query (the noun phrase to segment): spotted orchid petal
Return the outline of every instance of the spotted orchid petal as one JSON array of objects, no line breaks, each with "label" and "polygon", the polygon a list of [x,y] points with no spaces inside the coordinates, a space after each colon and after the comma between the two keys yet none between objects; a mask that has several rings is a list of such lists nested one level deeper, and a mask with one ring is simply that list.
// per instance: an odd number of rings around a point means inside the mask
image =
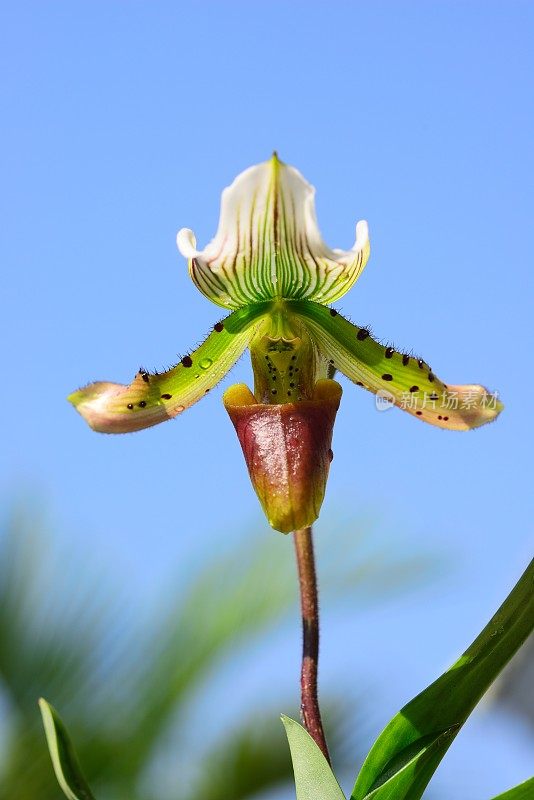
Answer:
[{"label": "spotted orchid petal", "polygon": [[305,302],[293,302],[288,304],[292,312],[302,319],[323,356],[333,366],[355,383],[381,396],[384,404],[393,404],[422,420],[438,427],[455,430],[466,430],[478,427],[495,419],[503,408],[496,395],[479,385],[452,385],[443,383],[433,372],[426,362],[413,356],[395,351],[392,347],[385,347],[373,340],[366,328],[360,328],[352,324],[336,311],[315,303]]},{"label": "spotted orchid petal", "polygon": [[367,223],[361,220],[356,226],[356,240],[352,249],[347,251],[330,249],[322,240],[316,219],[314,203],[315,190],[296,169],[283,163],[274,155],[269,161],[247,169],[223,192],[219,225],[215,238],[201,251],[197,250],[194,234],[188,229],[180,230],[177,237],[178,249],[188,260],[190,274],[198,289],[213,302],[227,308],[236,308],[271,299],[308,299],[324,303],[333,302],[348,291],[360,275],[368,259],[370,250]]},{"label": "spotted orchid petal", "polygon": [[236,311],[216,325],[203,344],[167,372],[151,374],[143,370],[139,371],[130,385],[102,382],[93,383],[73,393],[68,398],[94,431],[106,433],[127,433],[150,427],[175,417],[200,399],[221,380],[242,354],[265,317],[269,304],[265,303]]}]

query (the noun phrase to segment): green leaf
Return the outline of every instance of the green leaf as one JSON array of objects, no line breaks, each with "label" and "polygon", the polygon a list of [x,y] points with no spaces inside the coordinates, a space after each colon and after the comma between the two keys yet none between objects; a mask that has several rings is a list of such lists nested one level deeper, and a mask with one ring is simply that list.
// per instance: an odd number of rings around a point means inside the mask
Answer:
[{"label": "green leaf", "polygon": [[511,657],[525,640],[534,627],[534,561],[532,561],[506,600],[487,626],[458,661],[436,681],[403,708],[386,727],[373,746],[358,776],[351,800],[418,800],[454,738],[478,701]]},{"label": "green leaf", "polygon": [[325,757],[313,739],[301,725],[287,716],[282,715],[282,721],[285,727],[290,747],[295,778],[297,800],[345,800],[345,797]]},{"label": "green leaf", "polygon": [[39,703],[49,749],[56,777],[61,788],[69,800],[95,800],[93,795],[81,772],[80,766],[64,725],[55,709],[41,697]]},{"label": "green leaf", "polygon": [[534,776],[519,785],[497,796],[492,800],[531,800],[534,795]]}]

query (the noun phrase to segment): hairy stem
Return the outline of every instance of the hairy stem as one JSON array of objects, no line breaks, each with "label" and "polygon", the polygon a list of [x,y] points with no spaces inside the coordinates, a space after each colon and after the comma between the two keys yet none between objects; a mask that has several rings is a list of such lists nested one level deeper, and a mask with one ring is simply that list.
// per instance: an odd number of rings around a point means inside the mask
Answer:
[{"label": "hairy stem", "polygon": [[303,640],[301,675],[301,712],[303,724],[330,763],[330,758],[323,728],[318,699],[319,616],[318,593],[312,533],[312,528],[308,527],[294,531],[294,538],[300,590]]}]

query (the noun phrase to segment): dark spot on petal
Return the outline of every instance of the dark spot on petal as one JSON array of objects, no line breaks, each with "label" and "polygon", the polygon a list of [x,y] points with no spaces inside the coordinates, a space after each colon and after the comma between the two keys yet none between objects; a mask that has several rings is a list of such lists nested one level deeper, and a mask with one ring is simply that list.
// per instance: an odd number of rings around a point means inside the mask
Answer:
[{"label": "dark spot on petal", "polygon": [[418,416],[422,415],[422,411],[416,411],[416,413]]},{"label": "dark spot on petal", "polygon": [[287,393],[288,398],[290,395],[291,397],[291,393],[292,394],[290,390],[288,390]]},{"label": "dark spot on petal", "polygon": [[357,380],[356,385],[363,387],[365,385],[362,382],[358,381]]},{"label": "dark spot on petal", "polygon": [[330,462],[332,462],[334,456],[333,451],[331,448],[328,451],[328,455],[327,453]]},{"label": "dark spot on petal", "polygon": [[394,348],[390,347],[387,347],[385,351],[385,357],[388,359],[392,358],[393,355],[395,351]]},{"label": "dark spot on petal", "polygon": [[333,317],[337,316],[338,312],[334,309],[330,309],[330,315]]},{"label": "dark spot on petal", "polygon": [[410,387],[410,390],[409,390],[411,393],[419,391],[419,387],[416,385],[412,385],[414,386]]},{"label": "dark spot on petal", "polygon": [[429,394],[429,399],[433,401],[435,401],[439,399],[439,396],[435,392],[430,395]]},{"label": "dark spot on petal", "polygon": [[432,382],[435,380],[435,377],[433,373],[431,371],[428,375],[428,379],[431,383]]},{"label": "dark spot on petal", "polygon": [[444,421],[448,421],[449,417],[448,416],[444,416],[443,419]]},{"label": "dark spot on petal", "polygon": [[272,389],[272,392],[270,392],[274,395],[278,394],[277,393],[277,390],[276,389]]},{"label": "dark spot on petal", "polygon": [[369,335],[369,331],[365,328],[361,328],[360,330],[359,328],[357,335],[357,339],[361,341],[365,340]]},{"label": "dark spot on petal", "polygon": [[166,393],[161,395],[161,398],[167,400],[171,399],[172,395],[168,393]]},{"label": "dark spot on petal", "polygon": [[205,394],[207,394],[210,390],[208,387],[205,391]]},{"label": "dark spot on petal", "polygon": [[146,407],[147,404],[146,401],[142,400],[143,401],[140,401],[138,405],[142,408]]},{"label": "dark spot on petal", "polygon": [[438,420],[442,420],[442,416],[440,415],[438,415]]},{"label": "dark spot on petal", "polygon": [[404,354],[402,359],[402,363],[405,367],[406,366],[408,365],[410,360],[410,356]]},{"label": "dark spot on petal", "polygon": [[184,367],[188,368],[192,366],[193,362],[190,356],[184,356],[186,357],[182,358],[181,362]]},{"label": "dark spot on petal", "polygon": [[222,332],[224,328],[224,326],[222,322],[219,322],[214,325],[214,330],[217,332]]},{"label": "dark spot on petal", "polygon": [[295,385],[294,382],[292,382],[289,384],[291,388],[294,388]]},{"label": "dark spot on petal", "polygon": [[393,376],[391,375],[392,374],[386,373],[382,375],[382,379],[386,381],[389,381],[393,380]]},{"label": "dark spot on petal", "polygon": [[147,383],[149,383],[149,377],[148,373],[144,370],[140,370],[139,373],[141,376],[143,381]]},{"label": "dark spot on petal", "polygon": [[295,361],[297,358],[296,354],[295,356],[294,354],[291,358],[292,361]]},{"label": "dark spot on petal", "polygon": [[127,406],[128,409],[132,410],[134,407],[133,403],[128,403]]},{"label": "dark spot on petal", "polygon": [[422,359],[418,359],[418,366],[421,370],[424,366],[424,361]]}]

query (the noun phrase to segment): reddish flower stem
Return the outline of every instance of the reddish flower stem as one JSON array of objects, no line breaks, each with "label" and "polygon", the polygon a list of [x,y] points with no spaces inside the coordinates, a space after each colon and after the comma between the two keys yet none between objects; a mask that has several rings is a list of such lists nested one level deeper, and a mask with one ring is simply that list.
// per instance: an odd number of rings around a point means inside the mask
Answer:
[{"label": "reddish flower stem", "polygon": [[323,728],[318,699],[319,616],[318,594],[312,533],[312,528],[308,527],[293,532],[300,588],[303,640],[301,675],[301,716],[305,728],[319,746],[329,763],[330,759]]}]

